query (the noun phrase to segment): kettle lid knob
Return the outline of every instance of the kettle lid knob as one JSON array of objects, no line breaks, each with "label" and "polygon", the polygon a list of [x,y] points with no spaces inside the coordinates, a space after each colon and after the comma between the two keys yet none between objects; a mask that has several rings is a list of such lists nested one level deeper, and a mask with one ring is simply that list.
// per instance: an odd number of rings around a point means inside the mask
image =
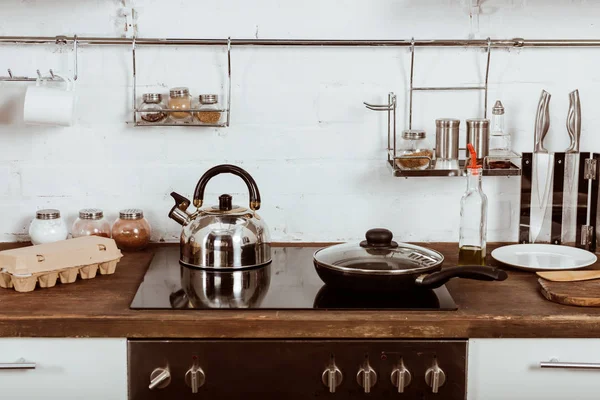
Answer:
[{"label": "kettle lid knob", "polygon": [[224,211],[231,211],[232,209],[232,196],[228,194],[222,194],[219,198],[219,210]]}]

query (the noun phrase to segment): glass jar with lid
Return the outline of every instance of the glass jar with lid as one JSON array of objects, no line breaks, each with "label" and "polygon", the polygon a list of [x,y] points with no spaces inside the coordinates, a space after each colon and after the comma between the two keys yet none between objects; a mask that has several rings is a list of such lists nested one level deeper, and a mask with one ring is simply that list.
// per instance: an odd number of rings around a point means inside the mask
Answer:
[{"label": "glass jar with lid", "polygon": [[74,238],[85,236],[98,236],[110,238],[111,234],[111,227],[109,222],[104,217],[103,211],[99,209],[83,209],[79,211],[79,216],[73,224],[71,233]]},{"label": "glass jar with lid", "polygon": [[140,114],[141,119],[146,122],[153,123],[160,123],[164,121],[167,117],[167,113],[163,112],[162,95],[157,93],[147,93],[143,95],[143,102],[140,108],[141,113]]},{"label": "glass jar with lid", "polygon": [[151,228],[149,223],[144,217],[144,212],[140,209],[124,209],[119,212],[119,217],[115,222],[112,228],[112,237],[120,249],[127,251],[136,251],[141,250],[147,246],[150,240],[151,234]]},{"label": "glass jar with lid", "polygon": [[425,130],[407,130],[402,132],[402,138],[397,146],[396,165],[403,170],[421,170],[429,168],[432,162],[434,153],[433,148],[427,138]]},{"label": "glass jar with lid", "polygon": [[204,94],[199,96],[199,110],[196,114],[197,119],[204,124],[214,125],[219,123],[221,119],[222,114],[219,110],[220,108],[218,104],[218,95],[214,94]]},{"label": "glass jar with lid", "polygon": [[[170,110],[189,110],[191,107],[191,99],[188,87],[178,87],[170,89],[170,95],[168,105]],[[187,119],[191,116],[191,112],[171,112],[170,115],[172,119],[177,120],[183,120]]]},{"label": "glass jar with lid", "polygon": [[31,241],[34,245],[54,242],[67,239],[68,235],[68,229],[66,223],[61,217],[60,211],[55,209],[44,209],[36,211],[36,217],[31,223],[29,229],[29,234]]}]

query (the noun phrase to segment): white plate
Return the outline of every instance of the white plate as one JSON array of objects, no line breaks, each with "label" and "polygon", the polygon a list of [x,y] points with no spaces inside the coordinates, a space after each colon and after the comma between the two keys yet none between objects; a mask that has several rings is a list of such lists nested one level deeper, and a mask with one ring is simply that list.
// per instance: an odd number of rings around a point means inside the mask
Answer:
[{"label": "white plate", "polygon": [[573,247],[548,244],[519,244],[501,247],[494,250],[491,254],[494,259],[500,262],[516,268],[535,271],[554,270],[569,270],[582,268],[594,264],[597,260],[596,255],[588,251]]}]

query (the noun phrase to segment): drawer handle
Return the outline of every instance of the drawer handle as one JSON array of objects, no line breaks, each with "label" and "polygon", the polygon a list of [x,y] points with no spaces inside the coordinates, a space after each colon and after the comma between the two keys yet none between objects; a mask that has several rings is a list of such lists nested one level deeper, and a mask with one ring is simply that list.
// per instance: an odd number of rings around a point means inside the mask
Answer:
[{"label": "drawer handle", "polygon": [[554,358],[548,362],[540,362],[540,367],[543,368],[567,369],[580,369],[593,370],[600,369],[600,363],[582,363],[560,362]]},{"label": "drawer handle", "polygon": [[20,359],[16,361],[18,362],[12,363],[0,363],[0,370],[31,370],[36,368],[36,363],[28,362],[23,359]]}]

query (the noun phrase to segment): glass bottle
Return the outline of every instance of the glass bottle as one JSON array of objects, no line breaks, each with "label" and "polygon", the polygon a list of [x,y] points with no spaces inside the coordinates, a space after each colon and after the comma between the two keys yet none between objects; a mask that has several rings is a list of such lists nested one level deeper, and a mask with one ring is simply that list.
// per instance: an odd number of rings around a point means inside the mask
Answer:
[{"label": "glass bottle", "polygon": [[[170,110],[189,110],[191,107],[191,99],[188,87],[179,87],[170,89],[170,95],[168,105]],[[189,112],[171,112],[170,115],[172,119],[177,120],[183,120],[189,118],[192,114]]]},{"label": "glass bottle", "polygon": [[111,227],[109,222],[104,217],[103,211],[99,209],[83,209],[79,211],[79,216],[74,223],[71,231],[73,238],[84,236],[98,236],[110,238],[111,234]]},{"label": "glass bottle", "polygon": [[152,123],[160,123],[164,121],[167,117],[167,113],[163,112],[162,99],[162,95],[155,93],[147,93],[143,95],[143,102],[140,108],[141,113],[140,114],[141,119],[147,122]]},{"label": "glass bottle", "polygon": [[31,241],[34,245],[59,241],[67,239],[68,235],[68,229],[66,223],[61,217],[60,211],[55,209],[44,209],[36,211],[36,218],[31,223],[29,229],[29,234]]},{"label": "glass bottle", "polygon": [[151,228],[148,222],[144,217],[143,211],[139,209],[126,209],[119,212],[119,217],[115,222],[112,228],[112,237],[120,249],[128,251],[136,251],[141,250],[147,246],[150,240],[151,234]]},{"label": "glass bottle", "polygon": [[200,111],[196,113],[196,117],[201,123],[213,125],[218,124],[221,118],[222,114],[219,110],[218,101],[218,95],[214,94],[204,94],[199,96],[199,109]]},{"label": "glass bottle", "polygon": [[505,110],[500,100],[497,100],[492,110],[491,129],[489,140],[489,148],[488,167],[492,169],[505,169],[511,167],[510,159],[512,154],[511,151],[511,135],[505,131]]},{"label": "glass bottle", "polygon": [[467,188],[461,199],[461,205],[459,235],[459,256],[458,265],[485,265],[486,257],[487,206],[487,197],[482,190],[482,168],[478,166],[475,168],[467,167]]},{"label": "glass bottle", "polygon": [[402,135],[402,139],[398,146],[396,164],[401,170],[421,170],[429,168],[433,157],[433,146],[431,146],[426,136],[426,132],[422,130],[405,130]]}]

